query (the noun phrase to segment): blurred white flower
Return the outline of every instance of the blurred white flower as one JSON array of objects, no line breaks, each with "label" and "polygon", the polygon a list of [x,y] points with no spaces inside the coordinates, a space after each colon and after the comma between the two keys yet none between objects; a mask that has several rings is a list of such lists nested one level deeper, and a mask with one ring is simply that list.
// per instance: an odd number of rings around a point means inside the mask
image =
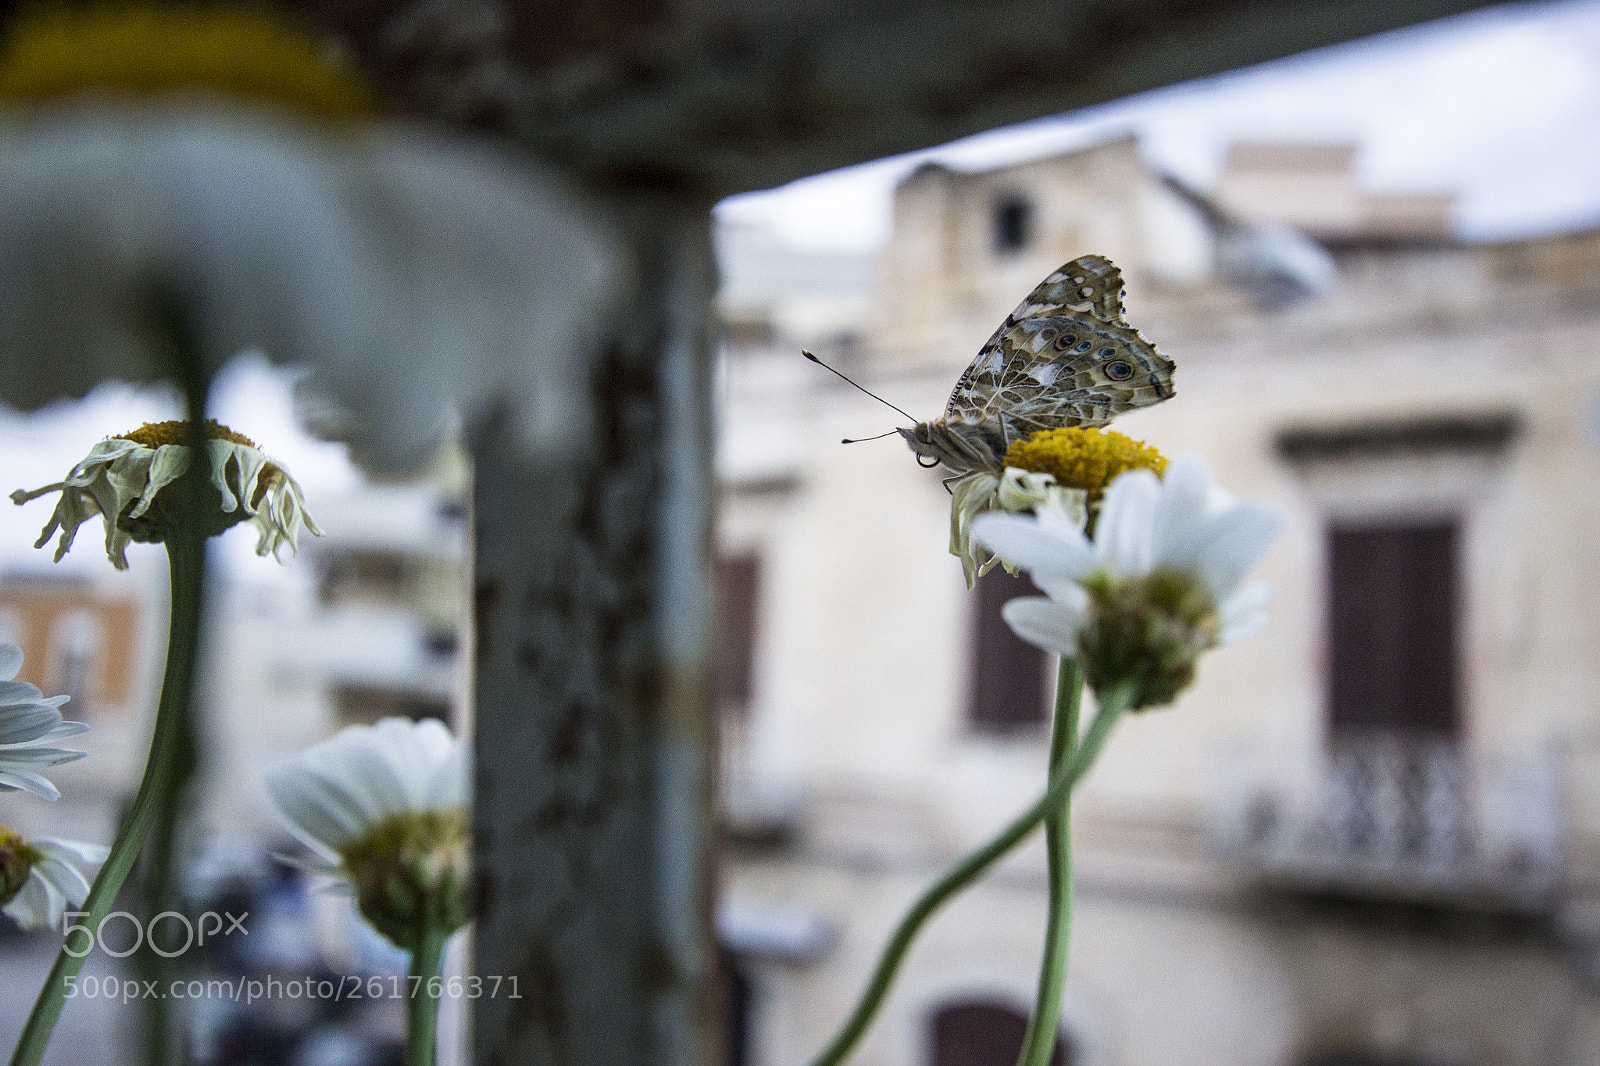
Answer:
[{"label": "blurred white flower", "polygon": [[1027,571],[1046,596],[1016,598],[1005,605],[1004,618],[1021,638],[1050,651],[1080,658],[1089,681],[1099,689],[1118,682],[1136,685],[1138,707],[1170,703],[1191,680],[1199,653],[1250,634],[1263,623],[1270,590],[1264,583],[1240,584],[1281,529],[1281,519],[1265,505],[1237,503],[1214,484],[1203,461],[1192,456],[1172,460],[1162,480],[1147,469],[1123,473],[1108,488],[1092,541],[1066,517],[1042,508],[1035,519],[1012,515],[983,515],[974,522],[973,538],[1007,562]]},{"label": "blurred white flower", "polygon": [[101,380],[149,381],[175,377],[167,340],[151,330],[150,294],[167,291],[183,307],[203,372],[211,376],[240,351],[257,348],[278,364],[311,368],[304,386],[321,431],[351,442],[364,462],[393,470],[425,464],[457,411],[468,427],[499,418],[531,455],[581,450],[589,427],[588,363],[630,290],[628,260],[602,214],[582,194],[525,154],[392,122],[326,127],[257,111],[242,112],[187,99],[183,107],[122,106],[105,99],[0,119],[0,333],[8,342],[0,367],[0,398],[24,409],[83,394]]},{"label": "blurred white flower", "polygon": [[387,718],[372,726],[350,726],[267,773],[267,791],[289,829],[312,850],[316,858],[302,867],[349,883],[364,917],[399,947],[412,950],[426,923],[450,932],[468,918],[467,888],[470,875],[468,769],[465,746],[437,721]]},{"label": "blurred white flower", "polygon": [[32,684],[14,680],[23,662],[23,653],[16,645],[0,644],[0,791],[26,790],[49,800],[59,799],[59,793],[53,784],[38,772],[38,768],[72,761],[84,757],[84,751],[49,746],[50,742],[85,733],[89,726],[78,722],[64,721],[58,709],[69,698],[64,695],[47,698]]},{"label": "blurred white flower", "polygon": [[[107,556],[117,569],[127,569],[125,550],[129,541],[162,541],[173,527],[176,504],[162,490],[179,479],[189,466],[191,454],[185,421],[146,424],[137,430],[96,443],[64,480],[32,491],[15,490],[10,497],[18,505],[55,491],[61,493],[54,512],[34,547],[42,547],[59,527],[55,560],[59,562],[73,544],[78,527],[98,513],[105,527]],[[303,494],[297,482],[258,449],[254,442],[212,420],[204,425],[211,466],[211,482],[217,494],[217,507],[201,517],[202,529],[211,536],[249,518],[258,528],[257,554],[278,556],[284,543],[295,552],[300,527],[322,534],[305,509]]]},{"label": "blurred white flower", "polygon": [[60,928],[67,903],[80,908],[89,892],[90,884],[77,867],[77,862],[102,863],[107,855],[106,847],[74,841],[42,838],[29,841],[8,827],[0,826],[0,909],[23,929]]}]

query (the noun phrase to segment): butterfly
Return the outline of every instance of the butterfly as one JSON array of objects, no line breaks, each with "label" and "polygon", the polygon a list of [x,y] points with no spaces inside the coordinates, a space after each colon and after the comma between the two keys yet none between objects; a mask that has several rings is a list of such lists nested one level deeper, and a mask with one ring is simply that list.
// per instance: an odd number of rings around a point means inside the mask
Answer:
[{"label": "butterfly", "polygon": [[1010,444],[1040,430],[1072,426],[1102,427],[1123,411],[1157,404],[1174,396],[1173,364],[1123,318],[1123,280],[1120,270],[1105,257],[1089,254],[1068,262],[1041,282],[1001,324],[957,381],[942,418],[898,430],[925,467],[942,463],[957,475],[978,471],[1001,474]]}]

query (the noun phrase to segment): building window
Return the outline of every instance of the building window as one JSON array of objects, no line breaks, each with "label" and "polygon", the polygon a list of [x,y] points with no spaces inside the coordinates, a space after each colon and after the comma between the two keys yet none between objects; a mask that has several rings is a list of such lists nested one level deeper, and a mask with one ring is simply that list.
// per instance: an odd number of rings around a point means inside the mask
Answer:
[{"label": "building window", "polygon": [[969,706],[971,723],[977,728],[995,733],[1037,729],[1047,718],[1047,698],[1048,654],[1016,637],[1004,620],[1000,609],[1008,600],[1037,592],[1029,580],[1014,578],[998,568],[978,579],[975,593],[974,656]]},{"label": "building window", "polygon": [[712,641],[713,698],[718,709],[742,714],[752,699],[756,624],[760,577],[760,558],[754,551],[736,554],[719,555],[714,564],[713,581],[714,606]]},{"label": "building window", "polygon": [[1452,739],[1460,730],[1457,654],[1458,595],[1457,558],[1459,536],[1457,522],[1447,521],[1376,524],[1335,524],[1328,530],[1330,659],[1328,705],[1330,732],[1336,736],[1375,731],[1425,734]]},{"label": "building window", "polygon": [[1013,194],[996,199],[993,211],[993,234],[995,251],[1002,255],[1015,254],[1025,248],[1031,239],[1033,219],[1033,206],[1029,200],[1021,195]]},{"label": "building window", "polygon": [[[1028,1016],[1005,1005],[976,1002],[951,1004],[937,1011],[932,1020],[930,1066],[1014,1066],[1021,1051],[1028,1023]],[[1058,1037],[1049,1066],[1072,1066],[1077,1056],[1073,1055],[1069,1045]]]}]

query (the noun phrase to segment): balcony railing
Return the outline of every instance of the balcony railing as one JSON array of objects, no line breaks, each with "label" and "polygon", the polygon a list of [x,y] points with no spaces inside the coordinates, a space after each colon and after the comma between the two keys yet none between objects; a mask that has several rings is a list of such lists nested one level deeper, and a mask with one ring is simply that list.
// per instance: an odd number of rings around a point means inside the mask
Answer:
[{"label": "balcony railing", "polygon": [[1224,856],[1258,879],[1284,886],[1366,897],[1436,902],[1536,912],[1551,907],[1562,877],[1563,840],[1558,777],[1554,760],[1475,760],[1454,742],[1378,734],[1338,739],[1304,773],[1258,758],[1233,759],[1214,811],[1213,836]]}]

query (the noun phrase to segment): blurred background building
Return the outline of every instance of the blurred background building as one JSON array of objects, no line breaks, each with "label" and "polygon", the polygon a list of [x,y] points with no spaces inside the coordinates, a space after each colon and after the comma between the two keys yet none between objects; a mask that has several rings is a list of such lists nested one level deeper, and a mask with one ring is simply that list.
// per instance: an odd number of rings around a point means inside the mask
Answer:
[{"label": "blurred background building", "polygon": [[[971,172],[926,163],[897,185],[889,243],[874,263],[777,258],[749,231],[724,234],[727,303],[718,570],[729,940],[738,957],[748,1063],[803,1064],[846,1013],[894,922],[925,883],[1033,800],[1043,784],[1051,664],[1010,635],[997,611],[1026,585],[995,571],[969,593],[946,547],[949,499],[936,472],[919,472],[898,438],[840,447],[903,420],[797,357],[803,344],[920,418],[938,415],[959,372],[1013,305],[1060,263],[1092,250],[1124,269],[1129,319],[1178,363],[1176,399],[1119,420],[1116,428],[1172,453],[1199,452],[1231,492],[1272,503],[1290,523],[1265,567],[1276,597],[1269,629],[1207,658],[1198,683],[1173,708],[1141,714],[1118,732],[1075,806],[1079,896],[1060,1060],[1075,1066],[1573,1064],[1600,1061],[1600,560],[1593,547],[1600,497],[1593,475],[1600,432],[1600,231],[1501,243],[1456,240],[1449,193],[1374,194],[1355,175],[1356,144],[1235,143],[1213,192],[1204,196],[1149,166],[1131,136],[1014,165]],[[952,905],[920,943],[857,1060],[863,1066],[990,1066],[1014,1061],[1035,984],[1046,903],[1044,850],[1037,842]]]},{"label": "blurred background building", "polygon": [[[937,416],[960,370],[1021,296],[1066,259],[1098,251],[1124,268],[1130,319],[1177,361],[1178,398],[1117,425],[1171,453],[1199,452],[1238,496],[1269,500],[1290,522],[1265,568],[1277,594],[1269,629],[1211,657],[1180,705],[1126,722],[1076,806],[1079,898],[1061,1065],[1485,1066],[1600,1062],[1600,491],[1600,233],[1573,222],[1594,197],[1581,167],[1566,168],[1588,197],[1522,195],[1559,177],[1532,146],[1502,185],[1567,220],[1501,213],[1544,237],[1469,237],[1451,187],[1379,191],[1364,179],[1369,142],[1308,137],[1233,142],[1213,181],[1151,162],[1148,142],[1122,135],[996,167],[930,162],[901,179],[882,251],[811,250],[726,210],[716,235],[722,270],[716,700],[722,731],[723,896],[717,916],[729,987],[731,1064],[804,1063],[845,1015],[894,920],[929,879],[1034,798],[1044,782],[1049,665],[1001,624],[997,610],[1021,585],[996,573],[969,593],[945,549],[949,496],[896,439],[839,447],[902,421],[797,356],[803,345],[917,415]],[[222,973],[398,973],[395,953],[267,858],[288,848],[260,790],[261,769],[346,725],[398,714],[469,728],[468,469],[449,449],[420,482],[366,480],[342,458],[288,456],[287,377],[256,370],[217,387],[218,414],[290,461],[325,532],[288,568],[219,553],[203,709],[215,758],[198,807],[196,901],[251,910],[251,938],[205,963]],[[28,547],[47,510],[36,504],[0,540],[0,638],[24,646],[26,679],[71,696],[92,757],[61,768],[59,805],[10,796],[5,820],[25,830],[107,841],[139,774],[165,639],[165,583],[159,551],[137,547],[129,573],[109,572],[90,526],[62,566]],[[863,1066],[1010,1066],[1032,996],[1045,909],[1043,852],[1035,844],[954,904],[923,939],[856,1061]],[[443,351],[458,332],[521,336],[477,298],[504,264],[465,254],[497,241],[443,213],[423,229],[389,231],[379,259],[406,276],[392,302],[372,305],[373,279],[341,274],[339,256],[309,254],[302,310],[354,335],[387,320],[424,325]],[[1571,55],[1516,27],[1425,61],[1468,118],[1463,143],[1509,127],[1584,148],[1596,70],[1576,6]],[[213,1063],[385,1062],[397,1054],[398,1017],[278,1003],[252,1013],[207,1003],[195,1018],[195,1057]],[[278,154],[372,194],[363,209],[385,220],[415,187],[372,185],[270,124],[201,145],[248,148],[246,172]],[[0,1046],[15,1033],[57,940],[0,924]],[[51,1062],[114,1060],[130,1018],[116,1003],[78,1001],[66,1013]],[[76,457],[28,465],[69,419],[60,411],[3,419],[9,489],[54,480]],[[399,154],[398,171],[448,204],[504,161]],[[338,250],[327,204],[264,180],[298,240]],[[1385,84],[1377,94],[1416,127],[1427,105]],[[123,426],[78,420],[83,446]],[[171,396],[160,396],[139,417],[173,417]],[[1339,87],[1307,77],[1302,93],[1327,98]]]}]

